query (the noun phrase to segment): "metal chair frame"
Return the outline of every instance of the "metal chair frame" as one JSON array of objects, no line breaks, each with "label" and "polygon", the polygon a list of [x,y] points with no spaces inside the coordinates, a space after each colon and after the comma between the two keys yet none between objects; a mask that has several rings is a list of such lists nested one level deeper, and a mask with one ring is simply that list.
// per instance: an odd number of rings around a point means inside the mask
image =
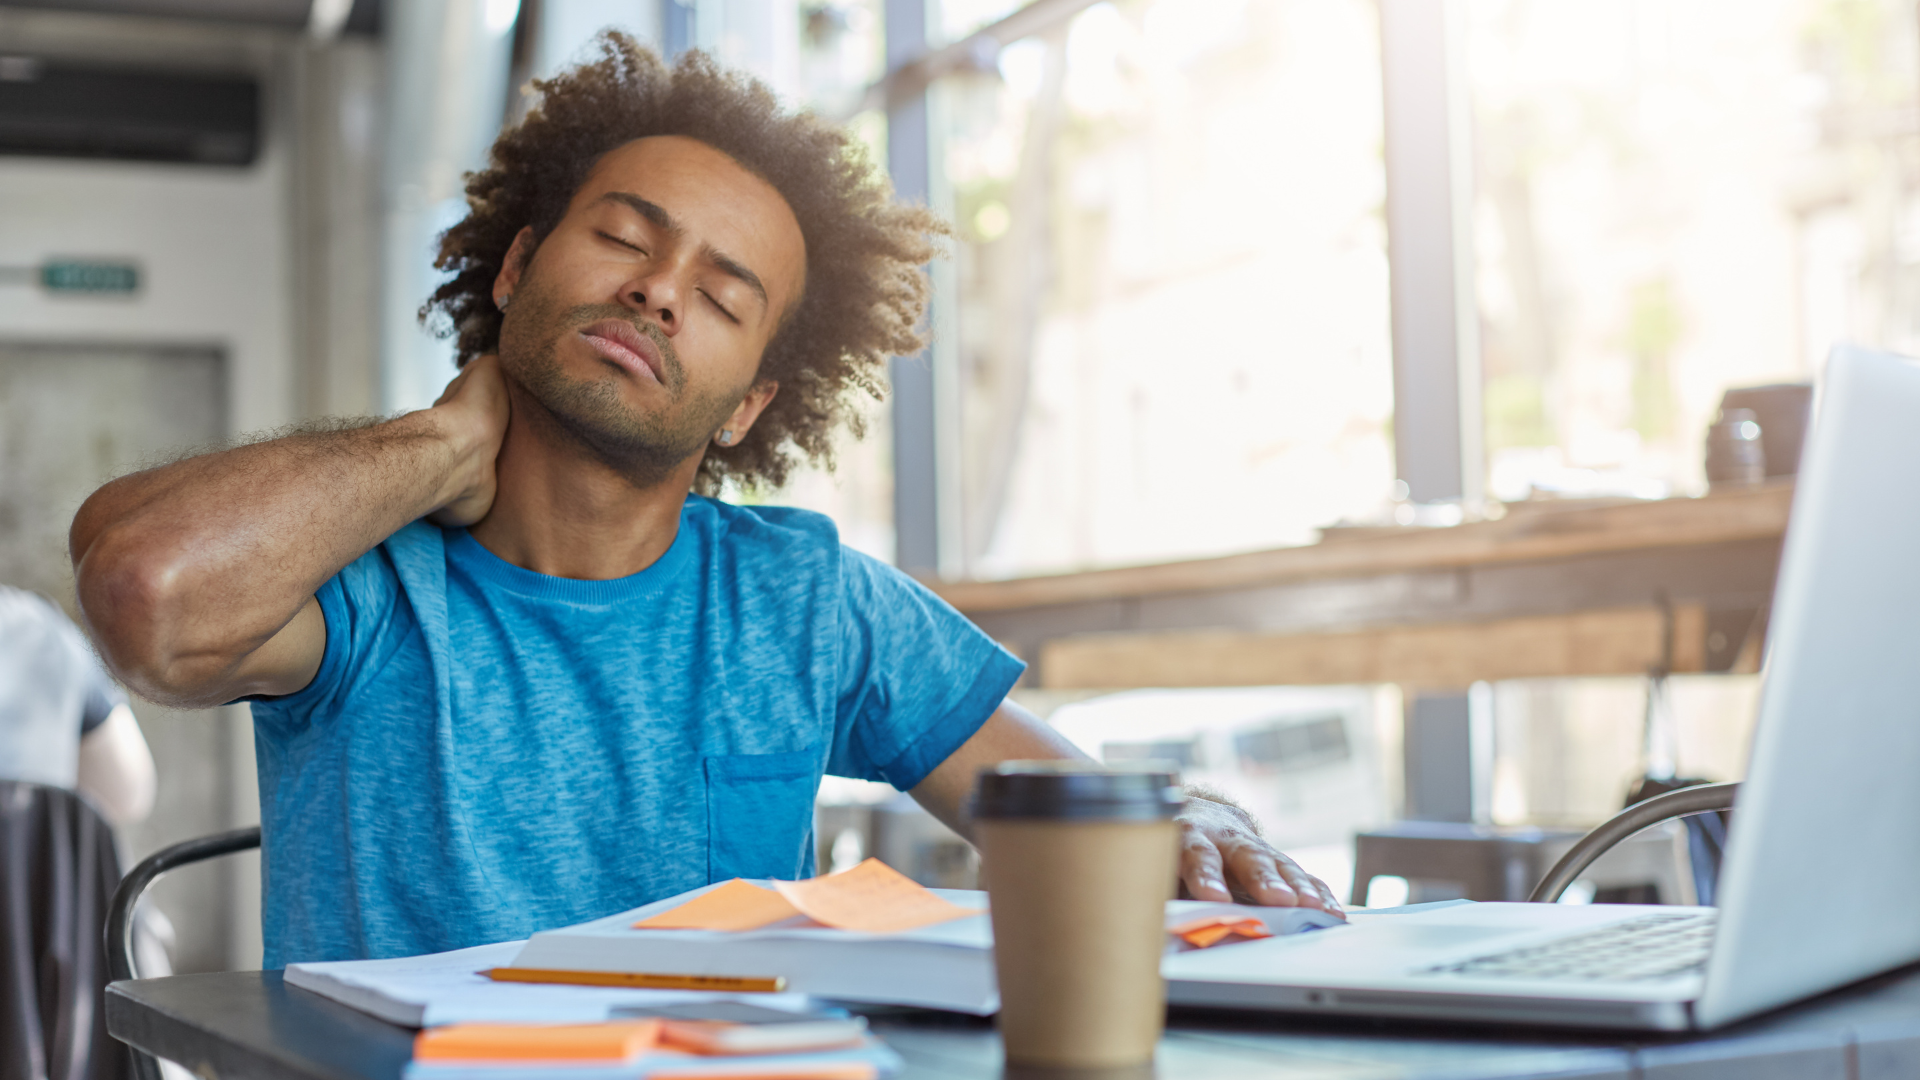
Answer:
[{"label": "metal chair frame", "polygon": [[[107,913],[105,943],[111,981],[119,981],[137,978],[133,936],[134,912],[138,902],[155,880],[171,870],[232,853],[258,848],[261,843],[261,829],[256,826],[178,843],[152,854],[123,876],[115,892]],[[162,1080],[156,1059],[129,1045],[136,1080]]]},{"label": "metal chair frame", "polygon": [[1622,841],[1644,829],[1669,820],[1733,808],[1740,783],[1719,783],[1678,789],[1631,806],[1591,831],[1571,848],[1545,875],[1529,896],[1529,902],[1556,903],[1568,886],[1600,856]]}]

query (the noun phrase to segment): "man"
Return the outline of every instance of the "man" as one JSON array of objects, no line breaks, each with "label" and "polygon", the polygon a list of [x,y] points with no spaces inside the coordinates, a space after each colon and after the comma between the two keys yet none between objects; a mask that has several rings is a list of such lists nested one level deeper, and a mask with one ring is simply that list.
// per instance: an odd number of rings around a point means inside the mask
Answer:
[{"label": "man", "polygon": [[[1071,746],[1005,698],[1022,665],[909,578],[840,546],[830,522],[814,514],[714,501],[721,482],[775,488],[798,458],[826,459],[849,392],[876,387],[886,356],[914,351],[936,218],[893,202],[847,135],[808,118],[783,115],[766,90],[693,54],[671,71],[627,38],[607,35],[599,59],[542,86],[542,106],[494,144],[491,167],[469,180],[470,215],[444,236],[439,265],[455,274],[430,303],[458,335],[462,371],[434,407],[371,426],[292,435],[126,477],[99,490],[78,513],[70,539],[84,612],[112,665],[142,694],[185,705],[253,698],[263,808],[266,963],[447,950],[589,919],[731,876],[792,878],[810,873],[811,802],[824,771],[892,782],[962,833],[976,770],[1001,759],[1075,756]],[[1183,881],[1193,895],[1226,900],[1229,886],[1262,903],[1336,907],[1326,888],[1261,842],[1245,815],[1224,803],[1195,799],[1184,821]]]}]

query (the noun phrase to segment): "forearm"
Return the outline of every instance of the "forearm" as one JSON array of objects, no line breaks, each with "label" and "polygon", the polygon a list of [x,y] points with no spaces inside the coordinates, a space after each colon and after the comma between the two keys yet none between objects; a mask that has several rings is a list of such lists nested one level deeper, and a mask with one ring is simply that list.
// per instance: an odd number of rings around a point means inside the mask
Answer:
[{"label": "forearm", "polygon": [[[1185,789],[1190,801],[1177,819],[1181,845],[1180,884],[1192,898],[1222,901],[1234,899],[1234,888],[1257,904],[1310,906],[1337,913],[1340,906],[1326,886],[1261,839],[1259,825],[1252,815],[1224,793],[1205,785],[1191,784]],[[1085,754],[1033,714],[1008,699],[975,734],[910,792],[917,802],[965,838],[972,839],[968,800],[979,769],[1010,759],[1086,759]]]},{"label": "forearm", "polygon": [[974,735],[909,792],[917,802],[954,831],[971,841],[972,835],[969,801],[980,769],[1011,759],[1084,759],[1086,755],[1033,714],[1009,699],[1003,702]]},{"label": "forearm", "polygon": [[359,429],[299,434],[190,459],[112,481],[86,500],[69,534],[80,607],[107,661],[128,684],[157,700],[196,701],[216,691],[235,665],[287,625],[326,579],[400,527],[456,497],[467,447],[444,415],[430,409]]}]

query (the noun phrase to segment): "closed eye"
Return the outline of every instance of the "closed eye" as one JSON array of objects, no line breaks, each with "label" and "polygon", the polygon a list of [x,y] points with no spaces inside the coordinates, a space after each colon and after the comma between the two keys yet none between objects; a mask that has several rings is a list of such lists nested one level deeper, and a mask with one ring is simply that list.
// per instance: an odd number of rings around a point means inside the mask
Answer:
[{"label": "closed eye", "polygon": [[729,310],[710,294],[703,291],[701,295],[707,299],[710,304],[732,323],[740,325],[740,320]]},{"label": "closed eye", "polygon": [[647,254],[646,250],[638,245],[613,234],[597,231],[596,235],[615,244],[644,255]]}]

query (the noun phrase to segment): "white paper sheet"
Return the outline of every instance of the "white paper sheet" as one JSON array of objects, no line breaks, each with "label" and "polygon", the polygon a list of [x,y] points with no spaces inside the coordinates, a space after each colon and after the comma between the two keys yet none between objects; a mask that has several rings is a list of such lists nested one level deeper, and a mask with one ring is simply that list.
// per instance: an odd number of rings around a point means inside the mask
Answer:
[{"label": "white paper sheet", "polygon": [[651,1007],[695,1001],[742,1000],[766,1007],[804,1011],[812,1006],[808,995],[793,993],[738,994],[496,982],[479,973],[489,968],[509,966],[525,942],[515,941],[423,956],[380,960],[321,962],[288,965],[286,982],[402,1025],[421,1026],[477,1021],[551,1023],[595,1022],[609,1019],[615,1009]]}]

